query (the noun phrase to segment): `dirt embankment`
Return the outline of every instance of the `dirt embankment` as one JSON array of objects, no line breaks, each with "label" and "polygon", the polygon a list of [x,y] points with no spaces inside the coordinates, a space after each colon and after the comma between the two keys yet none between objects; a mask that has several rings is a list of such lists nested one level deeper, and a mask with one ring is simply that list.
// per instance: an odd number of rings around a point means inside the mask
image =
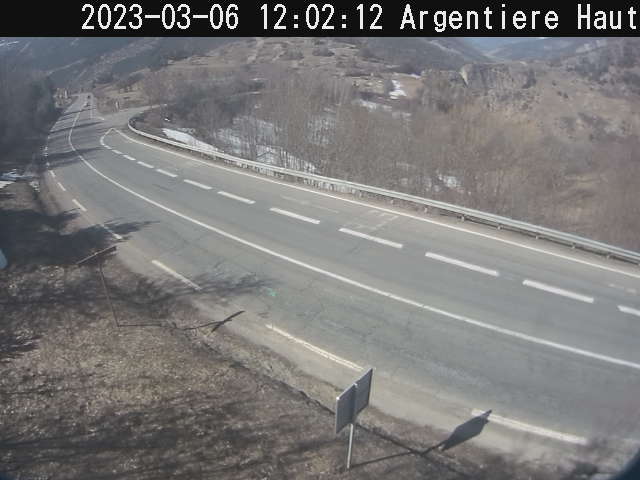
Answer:
[{"label": "dirt embankment", "polygon": [[[268,479],[346,478],[367,479],[405,478],[472,479],[559,478],[555,475],[532,476],[530,471],[491,457],[472,462],[456,449],[439,452],[429,445],[408,447],[367,430],[358,429],[354,469],[345,473],[346,437],[333,435],[333,415],[301,393],[248,368],[221,353],[195,342],[188,327],[209,323],[210,335],[220,335],[220,341],[235,341],[216,322],[224,319],[202,319],[190,305],[187,293],[174,283],[154,284],[126,270],[114,257],[104,264],[104,285],[97,265],[78,267],[74,263],[111,242],[106,232],[96,227],[83,228],[73,213],[48,214],[29,185],[19,182],[6,188],[0,202],[0,244],[12,263],[0,275],[0,474],[12,479]],[[136,230],[136,225],[113,226],[121,235]],[[215,283],[204,294],[215,294]]]}]

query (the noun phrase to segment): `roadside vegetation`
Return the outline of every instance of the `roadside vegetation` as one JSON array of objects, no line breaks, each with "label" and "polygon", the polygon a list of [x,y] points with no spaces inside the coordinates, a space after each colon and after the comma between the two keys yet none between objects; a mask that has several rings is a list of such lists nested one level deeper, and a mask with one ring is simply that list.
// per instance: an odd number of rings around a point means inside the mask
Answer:
[{"label": "roadside vegetation", "polygon": [[4,152],[11,148],[15,147],[21,142],[39,132],[49,123],[55,114],[54,87],[45,75],[22,65],[20,58],[17,54],[6,54],[0,56],[0,149]]}]

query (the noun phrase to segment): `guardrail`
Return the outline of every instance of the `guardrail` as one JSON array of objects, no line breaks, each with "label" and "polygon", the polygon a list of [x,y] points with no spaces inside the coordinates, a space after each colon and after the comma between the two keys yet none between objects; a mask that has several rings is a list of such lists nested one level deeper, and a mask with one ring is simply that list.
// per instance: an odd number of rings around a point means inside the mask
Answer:
[{"label": "guardrail", "polygon": [[190,146],[181,142],[174,141],[138,130],[134,127],[135,117],[129,121],[128,128],[134,133],[142,137],[164,144],[217,159],[244,169],[249,168],[261,174],[299,182],[319,188],[336,192],[360,195],[364,193],[381,197],[414,205],[419,205],[426,210],[431,209],[466,220],[528,235],[539,239],[543,239],[612,258],[640,265],[640,252],[634,252],[593,240],[489,213],[416,196],[375,187],[270,165],[263,163],[244,159],[218,151],[214,152]]}]

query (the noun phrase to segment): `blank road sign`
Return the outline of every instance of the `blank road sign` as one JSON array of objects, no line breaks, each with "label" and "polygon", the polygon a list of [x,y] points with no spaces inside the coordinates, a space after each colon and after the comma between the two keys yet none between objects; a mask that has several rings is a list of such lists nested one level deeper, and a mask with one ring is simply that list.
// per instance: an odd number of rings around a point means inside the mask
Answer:
[{"label": "blank road sign", "polygon": [[358,414],[369,405],[371,387],[372,381],[373,369],[371,368],[355,383],[356,387],[356,393],[354,413],[354,421]]},{"label": "blank road sign", "polygon": [[335,430],[337,435],[345,426],[351,424],[355,420],[354,409],[356,394],[356,386],[354,383],[342,393],[336,400],[336,416],[335,414],[336,421]]}]

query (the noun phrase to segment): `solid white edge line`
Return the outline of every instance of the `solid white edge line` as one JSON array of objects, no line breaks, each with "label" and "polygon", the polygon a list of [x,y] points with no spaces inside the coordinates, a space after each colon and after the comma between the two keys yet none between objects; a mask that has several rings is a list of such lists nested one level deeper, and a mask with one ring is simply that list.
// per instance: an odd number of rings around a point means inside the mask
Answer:
[{"label": "solid white edge line", "polygon": [[289,217],[309,223],[317,225],[321,222],[318,220],[307,217],[288,211],[277,208],[273,207],[275,208],[270,208],[270,211],[281,215]]},{"label": "solid white edge line", "polygon": [[88,211],[82,204],[75,199],[72,199],[72,201],[81,211],[86,212]]},{"label": "solid white edge line", "polygon": [[339,231],[343,233],[371,241],[398,249],[403,249],[403,244],[398,243],[378,237],[373,236],[360,232],[345,228],[341,228]]},{"label": "solid white edge line", "polygon": [[156,169],[156,172],[172,178],[176,178],[179,176],[177,175],[172,173],[164,170],[162,169]]},{"label": "solid white edge line", "polygon": [[57,182],[58,185],[61,190],[65,192],[67,191],[65,187],[59,182]]},{"label": "solid white edge line", "polygon": [[590,267],[615,273],[633,278],[640,279],[640,273],[627,272],[614,268],[558,253],[553,252],[507,239],[453,225],[428,218],[416,216],[412,214],[358,201],[303,187],[275,180],[258,175],[248,173],[236,168],[227,167],[198,159],[192,156],[173,151],[135,139],[119,130],[115,129],[117,133],[132,142],[172,155],[187,159],[211,168],[221,169],[233,174],[251,177],[258,180],[283,186],[289,188],[336,200],[401,216],[426,223],[488,239],[531,251],[551,256]]},{"label": "solid white edge line", "polygon": [[[69,131],[68,140],[70,146],[83,163],[100,177],[137,198],[158,208],[228,239],[284,261],[343,283],[435,314],[453,320],[524,341],[592,359],[637,370],[640,370],[640,364],[617,358],[573,347],[486,323],[434,307],[385,291],[328,271],[282,254],[232,234],[175,210],[145,196],[119,183],[98,170],[79,153],[73,147],[71,137],[73,128]],[[74,123],[79,119],[79,113]]]},{"label": "solid white edge line", "polygon": [[151,263],[155,266],[159,268],[186,285],[193,289],[197,291],[201,291],[202,289],[200,286],[178,273],[157,260],[152,260]]},{"label": "solid white edge line", "polygon": [[[544,428],[514,420],[491,413],[487,419],[490,423],[494,423],[513,429],[557,440],[568,443],[585,446],[589,442],[587,438]],[[482,415],[487,412],[478,409],[471,410],[471,415],[475,417]]]},{"label": "solid white edge line", "polygon": [[144,162],[138,161],[137,162],[139,165],[149,169],[154,169],[155,167],[151,165]]},{"label": "solid white edge line", "polygon": [[592,304],[594,303],[594,298],[567,290],[539,282],[527,279],[523,281],[523,285],[529,287],[550,293],[566,297],[572,299]]},{"label": "solid white edge line", "polygon": [[212,190],[212,187],[192,180],[186,179],[183,181],[186,183],[205,190]]},{"label": "solid white edge line", "polygon": [[222,196],[245,203],[250,205],[255,204],[255,201],[242,197],[223,191],[218,191],[217,193]]},{"label": "solid white edge line", "polygon": [[490,269],[469,263],[449,257],[442,255],[436,254],[431,252],[427,252],[425,256],[428,258],[438,261],[447,263],[463,268],[495,277],[499,277],[500,275],[498,271]]},{"label": "solid white edge line", "polygon": [[287,332],[276,327],[270,324],[266,324],[265,327],[270,330],[284,337],[293,342],[298,344],[311,351],[323,357],[357,372],[364,370],[364,368],[354,363],[340,357],[329,352],[292,335]]},{"label": "solid white edge line", "polygon": [[621,305],[617,307],[620,311],[620,312],[640,317],[640,310]]}]

